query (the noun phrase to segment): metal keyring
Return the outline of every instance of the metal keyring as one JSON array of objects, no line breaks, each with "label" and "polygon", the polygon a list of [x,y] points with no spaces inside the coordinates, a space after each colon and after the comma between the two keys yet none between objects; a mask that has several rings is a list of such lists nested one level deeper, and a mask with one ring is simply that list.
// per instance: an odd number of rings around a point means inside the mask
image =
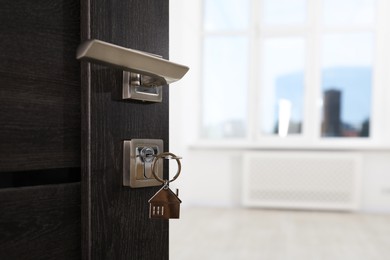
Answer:
[{"label": "metal keyring", "polygon": [[[181,170],[181,163],[180,161],[181,157],[179,157],[172,153],[168,152],[163,152],[165,153],[158,154],[154,159],[154,161],[152,167],[152,173],[155,178],[155,179],[164,184],[166,184],[170,182],[172,182],[177,179],[180,174]],[[155,172],[156,161],[157,162],[160,158],[169,159],[175,159],[178,165],[178,167],[176,175],[170,180],[169,181],[161,179]]]}]

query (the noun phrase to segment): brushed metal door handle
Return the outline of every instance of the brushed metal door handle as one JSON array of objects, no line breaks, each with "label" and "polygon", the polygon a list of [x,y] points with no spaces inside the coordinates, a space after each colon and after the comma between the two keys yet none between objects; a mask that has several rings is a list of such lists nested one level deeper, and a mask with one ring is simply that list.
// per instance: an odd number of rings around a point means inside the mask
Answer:
[{"label": "brushed metal door handle", "polygon": [[134,99],[157,102],[161,102],[162,98],[161,86],[175,82],[181,79],[188,71],[189,67],[166,60],[156,55],[116,45],[95,39],[90,39],[80,44],[77,50],[76,58],[80,60],[85,60],[90,62],[94,62],[123,70],[124,86],[122,99]]}]

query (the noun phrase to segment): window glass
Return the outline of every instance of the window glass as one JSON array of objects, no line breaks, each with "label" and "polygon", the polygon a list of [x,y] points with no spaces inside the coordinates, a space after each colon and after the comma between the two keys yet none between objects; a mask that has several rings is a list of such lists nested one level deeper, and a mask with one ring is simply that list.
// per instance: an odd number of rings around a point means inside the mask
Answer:
[{"label": "window glass", "polygon": [[274,38],[266,39],[263,46],[260,59],[263,60],[261,74],[261,116],[261,129],[263,134],[277,134],[282,137],[292,134],[298,134],[302,133],[304,101],[304,78],[305,56],[305,39],[298,37],[288,37],[284,38]]},{"label": "window glass", "polygon": [[375,0],[323,0],[323,21],[325,25],[370,25],[374,23]]},{"label": "window glass", "polygon": [[371,111],[372,72],[373,52],[373,35],[370,33],[352,33],[348,34],[328,34],[323,36],[322,61],[322,68],[321,72],[322,76],[323,107],[321,134],[324,137],[368,137]]},{"label": "window glass", "polygon": [[246,37],[232,36],[211,36],[204,39],[203,71],[202,110],[202,126],[201,133],[203,138],[238,138],[246,136],[247,126],[247,99],[248,77],[248,57],[247,53],[248,47],[248,41]]},{"label": "window glass", "polygon": [[301,25],[306,22],[306,15],[307,11],[306,6],[306,0],[264,0],[263,11],[263,17],[262,21],[267,25]]},{"label": "window glass", "polygon": [[204,28],[206,31],[225,30],[242,30],[247,28],[249,20],[249,0],[204,0]]}]

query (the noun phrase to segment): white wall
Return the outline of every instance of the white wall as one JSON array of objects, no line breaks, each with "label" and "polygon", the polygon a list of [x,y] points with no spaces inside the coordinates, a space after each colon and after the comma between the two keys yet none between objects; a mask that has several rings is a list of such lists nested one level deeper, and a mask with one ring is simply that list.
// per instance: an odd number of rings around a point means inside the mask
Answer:
[{"label": "white wall", "polygon": [[390,212],[390,152],[367,152],[364,153],[363,170],[363,175],[362,206],[362,210],[366,211],[381,212]]},{"label": "white wall", "polygon": [[[185,206],[215,206],[228,207],[241,206],[242,178],[242,154],[247,150],[205,149],[187,149],[183,164],[183,174],[177,183],[181,190],[181,195]],[[361,210],[372,212],[390,212],[390,152],[367,151],[362,153],[362,177]]]},{"label": "white wall", "polygon": [[[183,168],[180,178],[171,185],[180,189],[180,196],[183,201],[183,206],[211,206],[232,207],[241,205],[242,153],[248,150],[243,147],[239,149],[227,148],[216,148],[196,145],[200,118],[199,103],[201,85],[200,78],[200,57],[201,43],[199,38],[201,26],[200,15],[202,1],[194,1],[170,0],[170,60],[190,66],[190,72],[180,81],[170,85],[170,151],[179,155],[183,156],[182,164]],[[390,147],[386,151],[383,147],[379,150],[372,150],[363,149],[359,151],[363,157],[363,168],[362,177],[363,183],[361,201],[363,211],[380,212],[390,212]],[[389,130],[390,119],[380,125]],[[385,114],[390,114],[390,105],[383,108]],[[176,168],[173,161],[171,169],[173,175]],[[389,90],[383,98],[390,100]]]}]

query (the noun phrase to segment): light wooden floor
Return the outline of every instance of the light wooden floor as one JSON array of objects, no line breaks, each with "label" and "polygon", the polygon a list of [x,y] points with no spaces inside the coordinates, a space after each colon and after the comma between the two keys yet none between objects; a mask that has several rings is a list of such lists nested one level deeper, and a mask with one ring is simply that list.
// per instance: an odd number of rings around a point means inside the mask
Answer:
[{"label": "light wooden floor", "polygon": [[318,259],[341,260],[390,260],[390,215],[297,211],[238,209],[190,208],[181,208],[181,220],[170,220],[170,260],[202,260],[206,259],[219,260],[233,259],[238,260],[244,259],[279,260],[314,260]]}]

